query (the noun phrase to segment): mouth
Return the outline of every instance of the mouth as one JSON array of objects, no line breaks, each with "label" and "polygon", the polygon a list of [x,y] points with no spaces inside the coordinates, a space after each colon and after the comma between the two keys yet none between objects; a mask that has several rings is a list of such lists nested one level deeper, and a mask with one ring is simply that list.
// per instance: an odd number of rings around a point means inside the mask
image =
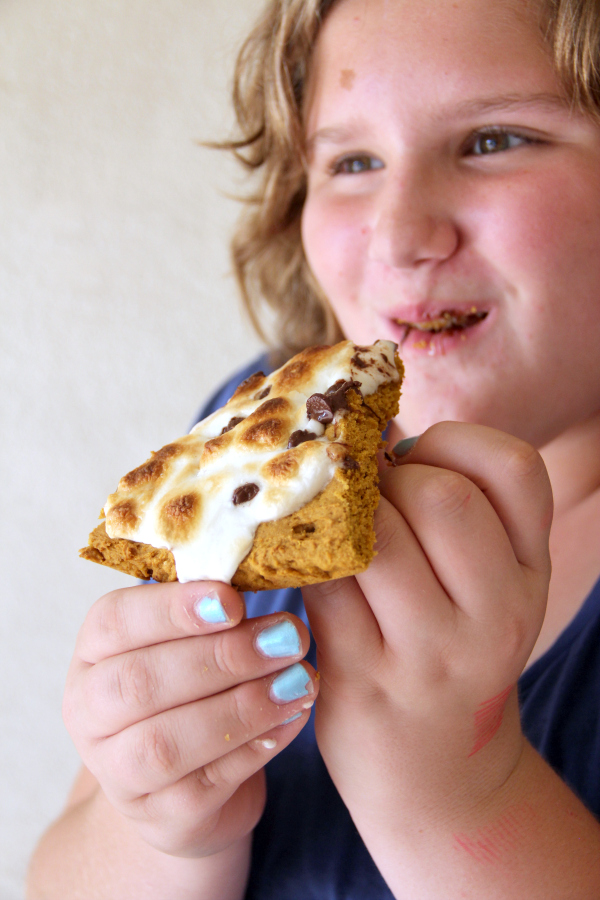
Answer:
[{"label": "mouth", "polygon": [[431,318],[426,317],[418,321],[410,321],[397,318],[392,320],[398,325],[405,329],[401,342],[402,345],[412,330],[432,335],[444,333],[449,334],[464,331],[484,320],[488,316],[488,311],[478,310],[475,306],[466,311],[444,310],[440,315]]}]

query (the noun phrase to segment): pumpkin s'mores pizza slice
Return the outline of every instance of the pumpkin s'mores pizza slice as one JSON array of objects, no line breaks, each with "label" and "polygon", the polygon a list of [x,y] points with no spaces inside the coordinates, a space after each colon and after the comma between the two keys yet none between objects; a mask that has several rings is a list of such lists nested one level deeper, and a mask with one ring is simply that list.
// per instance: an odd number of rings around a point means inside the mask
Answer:
[{"label": "pumpkin s'mores pizza slice", "polygon": [[333,346],[309,347],[269,376],[257,372],[241,384],[227,404],[197,424],[187,435],[163,447],[141,466],[124,476],[103,507],[104,521],[91,533],[88,546],[79,552],[81,556],[140,578],[161,581],[219,580],[249,591],[299,586],[354,574],[366,569],[374,555],[373,516],[379,500],[376,452],[382,446],[381,433],[396,414],[403,371],[394,342],[381,340],[366,348],[347,340]]}]

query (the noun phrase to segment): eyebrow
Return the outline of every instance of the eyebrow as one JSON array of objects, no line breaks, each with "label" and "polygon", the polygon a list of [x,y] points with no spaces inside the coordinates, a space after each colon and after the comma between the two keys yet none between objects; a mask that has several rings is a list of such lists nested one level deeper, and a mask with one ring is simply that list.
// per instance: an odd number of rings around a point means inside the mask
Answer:
[{"label": "eyebrow", "polygon": [[[567,98],[553,93],[538,93],[534,94],[507,94],[473,99],[460,102],[452,108],[451,115],[461,118],[470,118],[501,111],[511,112],[519,110],[536,109],[550,113],[563,112],[573,112],[573,107]],[[355,131],[352,122],[348,125],[325,127],[316,131],[306,142],[306,153],[310,154],[319,143],[341,144],[353,138]],[[445,121],[448,117],[448,111],[443,111],[436,117]]]},{"label": "eyebrow", "polygon": [[311,153],[315,146],[321,143],[326,143],[341,144],[348,140],[352,139],[354,132],[353,126],[330,126],[318,130],[306,141],[305,150],[307,154]]},{"label": "eyebrow", "polygon": [[535,94],[508,94],[463,101],[453,108],[453,114],[466,117],[504,110],[508,111],[535,108],[550,112],[567,111],[572,111],[572,106],[567,98],[553,93],[539,93]]}]

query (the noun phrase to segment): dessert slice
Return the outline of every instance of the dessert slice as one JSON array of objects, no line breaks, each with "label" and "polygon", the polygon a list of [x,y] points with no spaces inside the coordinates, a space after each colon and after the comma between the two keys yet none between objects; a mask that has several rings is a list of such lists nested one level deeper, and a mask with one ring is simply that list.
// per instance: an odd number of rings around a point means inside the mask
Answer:
[{"label": "dessert slice", "polygon": [[92,533],[80,556],[141,578],[161,581],[220,580],[247,591],[299,586],[349,575],[365,570],[374,555],[373,517],[379,499],[376,451],[382,446],[381,433],[397,411],[403,370],[393,341],[379,341],[366,348],[345,340],[337,345],[307,348],[270,376],[257,372],[240,385],[226,405],[196,425],[189,434],[163,447],[142,465],[123,477],[103,508],[105,519]]}]

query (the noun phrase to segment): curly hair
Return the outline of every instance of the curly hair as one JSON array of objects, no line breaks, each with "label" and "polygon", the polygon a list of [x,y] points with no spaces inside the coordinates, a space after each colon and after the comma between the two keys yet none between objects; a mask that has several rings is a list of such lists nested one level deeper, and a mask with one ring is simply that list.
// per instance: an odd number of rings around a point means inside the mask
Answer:
[{"label": "curly hair", "polygon": [[[258,333],[274,350],[275,361],[280,361],[311,344],[331,343],[343,337],[337,321],[306,260],[301,241],[301,216],[306,194],[306,175],[302,113],[303,101],[311,56],[322,22],[338,0],[271,0],[239,52],[234,77],[233,99],[239,138],[217,145],[232,152],[258,182],[255,193],[244,198],[244,208],[232,241],[232,259],[243,302]],[[597,0],[540,0],[540,26],[560,79],[575,106],[600,120],[600,5]]]}]

